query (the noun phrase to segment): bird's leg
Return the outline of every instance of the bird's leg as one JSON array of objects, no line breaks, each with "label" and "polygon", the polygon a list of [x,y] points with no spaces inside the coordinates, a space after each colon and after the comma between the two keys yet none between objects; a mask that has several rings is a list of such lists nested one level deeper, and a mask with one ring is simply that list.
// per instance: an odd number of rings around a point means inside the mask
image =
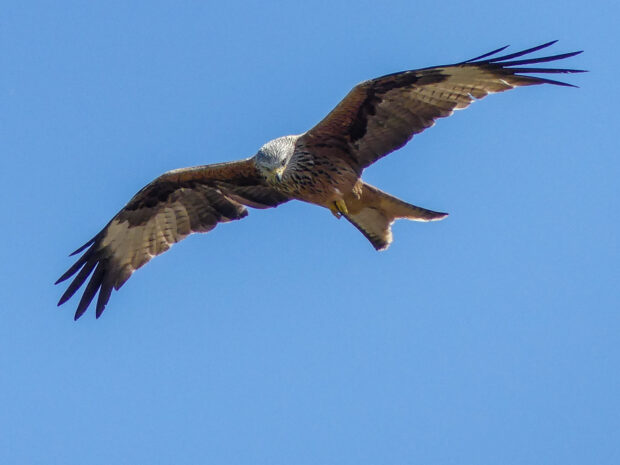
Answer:
[{"label": "bird's leg", "polygon": [[343,199],[339,199],[331,204],[329,208],[332,213],[335,217],[339,219],[342,215],[343,214],[348,214],[348,210],[346,204]]},{"label": "bird's leg", "polygon": [[352,190],[353,195],[354,195],[357,200],[360,200],[362,195],[364,183],[361,179],[358,179]]}]

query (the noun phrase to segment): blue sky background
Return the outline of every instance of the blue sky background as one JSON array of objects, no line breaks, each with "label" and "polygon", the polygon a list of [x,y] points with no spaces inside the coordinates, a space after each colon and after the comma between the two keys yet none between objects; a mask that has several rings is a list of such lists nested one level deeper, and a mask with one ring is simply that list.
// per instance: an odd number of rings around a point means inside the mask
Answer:
[{"label": "blue sky background", "polygon": [[[369,1],[293,2],[117,2],[4,2],[0,22],[0,178],[3,188],[0,351],[0,462],[8,464],[134,464],[138,463],[313,464],[620,464],[620,298],[618,106],[618,3],[551,1],[541,3]],[[248,218],[187,239],[137,273],[112,299],[102,318],[95,321],[93,308],[77,323],[72,320],[77,300],[56,309],[63,288],[51,284],[73,263],[66,255],[94,235],[143,185],[168,169],[248,157],[270,138],[304,131],[316,123],[359,81],[395,71],[461,61],[510,43],[513,51],[560,38],[550,54],[585,49],[565,66],[589,69],[589,74],[565,76],[580,89],[540,86],[492,96],[440,123],[365,172],[365,180],[412,203],[452,214],[444,221],[431,224],[397,222],[394,243],[387,252],[377,254],[357,230],[320,208],[294,202],[270,211],[251,211]]]}]

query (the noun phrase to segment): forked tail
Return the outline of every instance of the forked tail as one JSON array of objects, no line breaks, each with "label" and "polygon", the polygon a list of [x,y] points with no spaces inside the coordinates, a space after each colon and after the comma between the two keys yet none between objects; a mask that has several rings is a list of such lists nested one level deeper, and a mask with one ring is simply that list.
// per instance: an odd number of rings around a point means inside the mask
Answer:
[{"label": "forked tail", "polygon": [[350,222],[369,240],[376,250],[385,250],[393,240],[391,226],[395,219],[403,218],[415,221],[434,221],[444,219],[449,214],[430,210],[407,203],[382,191],[371,185],[364,183],[361,198],[351,206],[348,201],[349,213],[343,215]]}]

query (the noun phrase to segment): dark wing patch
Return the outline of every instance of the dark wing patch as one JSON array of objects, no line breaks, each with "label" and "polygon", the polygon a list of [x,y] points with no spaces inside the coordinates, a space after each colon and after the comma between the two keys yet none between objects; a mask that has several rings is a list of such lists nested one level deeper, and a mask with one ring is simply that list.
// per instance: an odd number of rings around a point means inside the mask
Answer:
[{"label": "dark wing patch", "polygon": [[63,282],[77,273],[59,301],[58,305],[65,303],[90,277],[75,314],[75,320],[84,313],[98,291],[96,318],[101,315],[110,297],[112,289],[119,289],[135,271],[156,256],[168,250],[170,246],[193,233],[210,231],[219,223],[240,219],[248,215],[245,205],[257,208],[274,207],[290,199],[270,188],[257,173],[252,159],[242,161],[175,170],[164,174],[140,190],[100,233],[77,250],[72,255],[85,251],[77,261],[55,284]]},{"label": "dark wing patch", "polygon": [[529,68],[524,65],[561,60],[582,53],[574,52],[538,58],[514,59],[550,46],[554,41],[533,48],[503,56],[488,58],[502,51],[505,47],[461,63],[394,73],[359,84],[319,123],[298,140],[298,144],[314,148],[318,155],[322,145],[339,146],[339,150],[325,150],[325,156],[340,156],[356,163],[355,168],[360,171],[382,157],[403,146],[416,134],[433,125],[438,118],[449,116],[456,110],[466,108],[476,99],[480,99],[491,93],[500,92],[517,87],[547,83],[568,86],[572,84],[539,77],[524,75],[522,73],[549,74],[582,72],[582,70],[558,68]]}]

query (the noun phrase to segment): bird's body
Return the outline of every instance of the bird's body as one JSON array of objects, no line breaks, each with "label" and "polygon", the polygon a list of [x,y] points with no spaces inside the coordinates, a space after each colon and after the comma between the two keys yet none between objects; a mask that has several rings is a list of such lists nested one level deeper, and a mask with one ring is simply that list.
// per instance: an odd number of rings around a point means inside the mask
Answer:
[{"label": "bird's body", "polygon": [[270,208],[291,200],[299,200],[327,208],[337,217],[343,216],[362,232],[377,250],[386,249],[392,241],[391,225],[396,218],[424,221],[443,219],[446,214],[411,205],[364,182],[361,177],[364,169],[382,157],[403,146],[416,134],[433,125],[437,118],[444,117],[489,94],[523,86],[547,83],[561,85],[570,84],[522,74],[527,73],[571,73],[579,70],[547,68],[524,68],[520,66],[568,58],[581,52],[519,60],[513,59],[549,46],[552,42],[528,50],[490,59],[503,48],[462,63],[391,74],[359,84],[317,125],[303,134],[277,138],[263,145],[255,156],[240,161],[173,170],[162,175],[139,191],[102,231],[73,254],[85,251],[78,260],[57,282],[62,282],[77,273],[60,300],[59,305],[68,300],[91,275],[74,317],[80,318],[98,291],[96,317],[101,315],[113,289],[119,289],[135,270],[191,233],[209,231],[219,223],[243,218],[248,214],[245,207]]},{"label": "bird's body", "polygon": [[349,154],[349,149],[343,144],[328,145],[323,142],[315,142],[305,134],[295,136],[287,136],[273,140],[264,145],[253,160],[271,187],[289,197],[327,208],[338,218],[343,215],[365,235],[377,250],[382,250],[388,247],[392,240],[390,225],[397,218],[405,218],[421,221],[430,221],[444,218],[448,214],[435,212],[408,204],[379,190],[363,182],[361,178],[362,169]]}]

